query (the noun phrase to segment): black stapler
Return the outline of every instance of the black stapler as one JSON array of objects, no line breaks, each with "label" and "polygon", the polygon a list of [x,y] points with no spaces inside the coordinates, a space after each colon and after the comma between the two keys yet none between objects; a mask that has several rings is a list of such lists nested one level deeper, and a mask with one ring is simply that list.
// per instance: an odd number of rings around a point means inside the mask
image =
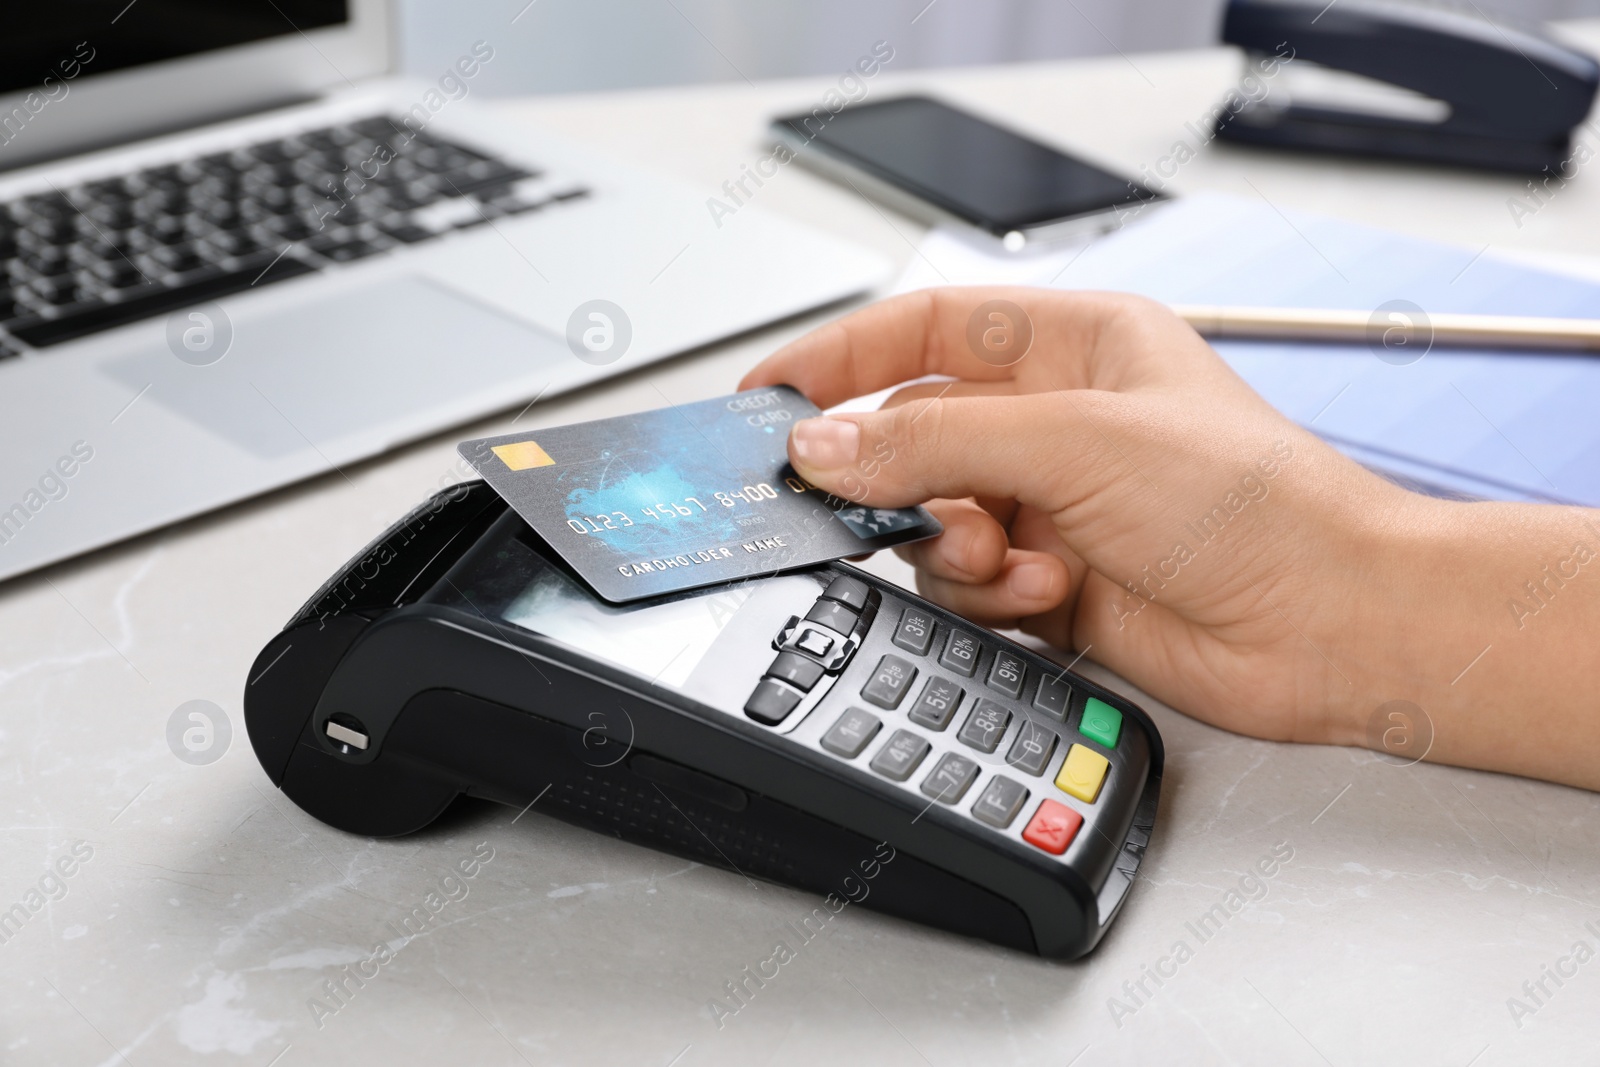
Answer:
[{"label": "black stapler", "polygon": [[1324,73],[1361,76],[1393,89],[1395,99],[1420,106],[1369,108],[1312,101],[1295,92],[1287,104],[1279,91],[1222,111],[1216,125],[1216,136],[1230,141],[1308,151],[1392,158],[1524,173],[1571,171],[1573,129],[1587,118],[1600,81],[1600,63],[1532,27],[1490,20],[1474,4],[1464,8],[1404,4],[1374,0],[1230,0],[1223,23],[1222,40],[1254,54],[1293,57],[1284,69],[1299,74],[1307,64]]}]

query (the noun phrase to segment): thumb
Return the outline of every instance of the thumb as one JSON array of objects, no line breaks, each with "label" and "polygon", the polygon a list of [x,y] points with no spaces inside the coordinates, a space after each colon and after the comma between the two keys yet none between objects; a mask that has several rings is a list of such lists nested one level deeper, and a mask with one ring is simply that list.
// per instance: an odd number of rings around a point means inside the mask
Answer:
[{"label": "thumb", "polygon": [[886,410],[804,419],[791,429],[788,452],[797,473],[816,486],[853,502],[900,508],[935,498],[994,497],[1013,499],[1051,513],[1061,507],[1067,460],[1077,452],[1069,438],[1075,435],[1048,393],[1018,396],[934,398],[909,402]]}]

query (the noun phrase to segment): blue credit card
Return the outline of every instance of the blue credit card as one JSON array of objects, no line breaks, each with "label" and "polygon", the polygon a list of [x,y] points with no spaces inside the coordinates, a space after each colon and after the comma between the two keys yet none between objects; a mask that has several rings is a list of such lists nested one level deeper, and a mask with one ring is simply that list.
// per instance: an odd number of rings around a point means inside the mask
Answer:
[{"label": "blue credit card", "polygon": [[[801,393],[785,385],[638,414],[463,442],[457,450],[594,592],[609,602],[622,603],[700,587],[754,578],[871,552],[938,535],[941,525],[924,508],[871,508],[815,488],[797,476],[787,459],[787,435],[794,422],[821,414]],[[868,462],[858,474],[863,483],[891,456]]]}]

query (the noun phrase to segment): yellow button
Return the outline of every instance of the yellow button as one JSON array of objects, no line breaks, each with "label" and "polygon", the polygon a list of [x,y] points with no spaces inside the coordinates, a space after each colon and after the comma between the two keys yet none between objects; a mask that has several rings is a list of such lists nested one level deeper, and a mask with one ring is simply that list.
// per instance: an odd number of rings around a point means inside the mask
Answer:
[{"label": "yellow button", "polygon": [[1070,795],[1087,803],[1094,802],[1106,776],[1110,762],[1103,756],[1079,744],[1073,744],[1055,780],[1056,786]]}]

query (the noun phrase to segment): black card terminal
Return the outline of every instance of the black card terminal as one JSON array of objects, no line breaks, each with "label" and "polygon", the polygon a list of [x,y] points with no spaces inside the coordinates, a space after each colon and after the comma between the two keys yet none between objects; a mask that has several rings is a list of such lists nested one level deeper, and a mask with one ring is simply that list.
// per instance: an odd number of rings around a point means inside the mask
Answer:
[{"label": "black card terminal", "polygon": [[462,793],[547,815],[754,878],[830,893],[863,863],[877,869],[867,907],[1050,958],[1076,958],[1095,946],[1126,898],[1154,825],[1163,759],[1160,737],[1140,708],[1043,658],[868,573],[836,563],[618,606],[601,601],[564,571],[525,523],[483,482],[467,482],[433,496],[348,562],[259,654],[245,691],[245,717],[253,748],[272,781],[309,814],[350,833],[391,837],[424,828]]}]

